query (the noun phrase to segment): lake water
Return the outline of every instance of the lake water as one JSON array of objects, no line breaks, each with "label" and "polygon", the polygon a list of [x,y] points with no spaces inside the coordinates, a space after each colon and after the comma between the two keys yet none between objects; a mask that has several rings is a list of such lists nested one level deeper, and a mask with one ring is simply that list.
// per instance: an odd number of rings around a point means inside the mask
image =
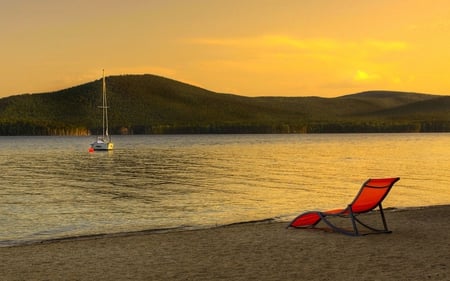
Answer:
[{"label": "lake water", "polygon": [[369,177],[402,177],[385,201],[383,206],[398,208],[445,204],[450,204],[450,134],[355,134],[249,135],[182,135],[118,136],[113,139],[116,149],[111,152],[87,152],[93,137],[0,137],[0,246],[64,237],[168,228],[198,228],[272,218],[287,222],[300,212],[307,210],[345,207],[353,198],[363,182]]}]

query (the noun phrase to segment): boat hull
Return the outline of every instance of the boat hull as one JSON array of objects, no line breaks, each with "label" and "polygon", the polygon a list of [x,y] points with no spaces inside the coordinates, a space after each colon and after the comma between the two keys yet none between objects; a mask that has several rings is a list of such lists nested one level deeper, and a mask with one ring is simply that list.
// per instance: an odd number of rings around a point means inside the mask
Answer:
[{"label": "boat hull", "polygon": [[95,142],[91,144],[91,147],[96,151],[104,151],[113,150],[114,146],[115,145],[111,142]]}]

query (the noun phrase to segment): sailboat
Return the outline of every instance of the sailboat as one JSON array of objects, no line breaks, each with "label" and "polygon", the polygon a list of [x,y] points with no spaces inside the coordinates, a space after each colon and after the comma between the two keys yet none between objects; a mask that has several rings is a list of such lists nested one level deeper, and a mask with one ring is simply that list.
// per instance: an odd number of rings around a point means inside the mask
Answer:
[{"label": "sailboat", "polygon": [[102,135],[97,136],[97,137],[96,141],[91,144],[90,151],[106,151],[113,150],[114,146],[114,145],[109,134],[108,127],[108,108],[106,96],[106,85],[104,71],[103,69],[103,77],[102,82],[103,80],[102,101],[102,106],[99,106],[99,108],[102,108]]}]

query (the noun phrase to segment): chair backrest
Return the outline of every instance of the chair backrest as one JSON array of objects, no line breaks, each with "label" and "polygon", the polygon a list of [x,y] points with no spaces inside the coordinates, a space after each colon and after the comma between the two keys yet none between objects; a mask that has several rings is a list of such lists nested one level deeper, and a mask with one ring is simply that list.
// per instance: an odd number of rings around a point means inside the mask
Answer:
[{"label": "chair backrest", "polygon": [[351,204],[353,213],[362,213],[370,211],[378,206],[382,202],[389,192],[392,187],[400,178],[395,178],[369,179],[362,185],[360,190],[355,198]]}]

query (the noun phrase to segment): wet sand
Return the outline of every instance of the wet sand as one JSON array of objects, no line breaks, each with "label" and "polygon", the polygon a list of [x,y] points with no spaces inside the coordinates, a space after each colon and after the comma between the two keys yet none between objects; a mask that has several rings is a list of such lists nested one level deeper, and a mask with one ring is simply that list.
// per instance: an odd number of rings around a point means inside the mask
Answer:
[{"label": "wet sand", "polygon": [[[144,232],[49,241],[35,244],[0,248],[0,280],[450,280],[450,205],[400,210],[387,210],[386,215],[389,227],[394,233],[351,237],[336,233],[317,230],[286,229],[287,223],[274,222],[241,224],[208,229],[162,233]],[[366,215],[370,220],[378,218],[376,213]]]}]

